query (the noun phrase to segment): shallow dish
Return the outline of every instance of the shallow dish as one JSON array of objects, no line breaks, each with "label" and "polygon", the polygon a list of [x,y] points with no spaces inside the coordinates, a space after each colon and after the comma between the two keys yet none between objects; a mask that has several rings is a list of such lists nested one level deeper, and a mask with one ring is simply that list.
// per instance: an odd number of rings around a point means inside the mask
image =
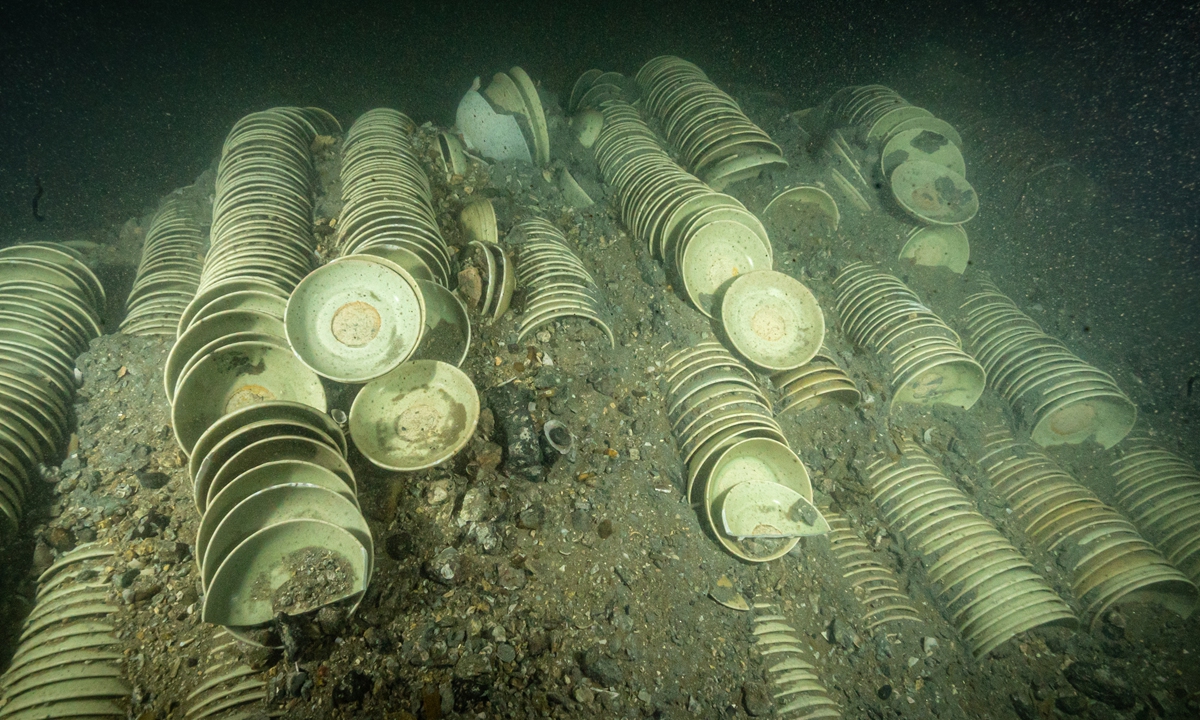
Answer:
[{"label": "shallow dish", "polygon": [[979,199],[971,185],[960,175],[942,165],[925,160],[913,160],[898,165],[890,176],[891,189],[894,197],[903,209],[921,222],[938,225],[957,225],[971,220],[979,210]]},{"label": "shallow dish", "polygon": [[814,295],[802,283],[787,275],[769,269],[739,275],[725,291],[721,301],[720,314],[722,325],[734,348],[753,364],[765,369],[775,371],[791,370],[809,362],[821,348],[825,332],[824,316]]},{"label": "shallow dish", "polygon": [[402,364],[390,373],[365,385],[354,400],[349,417],[351,438],[366,458],[381,468],[400,471],[412,471],[434,466],[450,458],[469,442],[479,418],[480,406],[477,390],[469,377],[453,365],[433,360],[418,360]]},{"label": "shallow dish", "polygon": [[410,357],[419,344],[425,321],[425,303],[417,281],[400,266],[380,258],[357,255],[341,258],[311,273],[298,284],[288,302],[284,320],[288,341],[296,355],[316,373],[339,382],[361,383],[385,374]]}]

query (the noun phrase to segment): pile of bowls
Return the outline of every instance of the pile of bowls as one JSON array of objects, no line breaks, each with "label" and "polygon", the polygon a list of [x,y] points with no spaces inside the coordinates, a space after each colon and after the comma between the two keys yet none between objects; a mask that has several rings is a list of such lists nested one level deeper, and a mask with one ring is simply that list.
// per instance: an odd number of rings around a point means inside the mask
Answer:
[{"label": "pile of bowls", "polygon": [[867,85],[863,86],[849,86],[839,90],[828,102],[825,110],[827,127],[851,127],[854,131],[851,136],[863,145],[883,147],[889,139],[901,133],[913,130],[926,130],[939,133],[949,139],[960,149],[964,146],[961,136],[951,124],[936,117],[926,109],[912,105],[896,92],[882,85]]},{"label": "pile of bowls", "polygon": [[1197,603],[1198,589],[1139,534],[1133,525],[1050,460],[1045,454],[1027,443],[1018,443],[1006,429],[988,433],[984,453],[977,464],[986,470],[993,491],[1006,502],[1026,537],[1071,573],[1072,591],[1094,628],[1108,610],[1116,604],[1157,603],[1187,618]]},{"label": "pile of bowls", "polygon": [[336,120],[320,109],[282,107],[251,114],[237,121],[225,140],[217,174],[210,247],[196,294],[179,317],[178,337],[164,368],[164,386],[172,408],[172,425],[178,443],[186,454],[210,425],[227,413],[267,400],[301,401],[325,411],[326,401],[320,379],[291,353],[281,321],[289,294],[316,262],[312,212],[314,173],[310,147],[319,135],[338,131]]},{"label": "pile of bowls", "polygon": [[224,294],[245,289],[248,283],[273,289],[284,298],[311,269],[316,259],[312,209],[315,178],[310,148],[328,114],[313,109],[282,107],[250,114],[235,123],[224,143],[217,173],[210,244],[196,296],[180,318],[180,334],[196,310]]},{"label": "pile of bowls", "polygon": [[607,184],[616,190],[622,223],[646,245],[653,256],[664,261],[691,303],[709,318],[715,313],[718,290],[729,280],[743,273],[772,268],[772,247],[762,223],[734,197],[716,191],[679,167],[659,145],[654,134],[631,105],[620,99],[608,99],[603,105],[604,125],[592,149]]},{"label": "pile of bowls", "polygon": [[843,331],[855,344],[884,356],[892,368],[892,403],[923,405],[942,404],[971,408],[982,394],[986,380],[985,369],[961,348],[959,337],[900,280],[865,263],[854,263],[843,270],[833,284],[838,293],[837,304]]},{"label": "pile of bowls", "polygon": [[38,465],[56,461],[69,433],[71,400],[75,390],[75,360],[101,332],[100,317],[105,304],[104,291],[96,277],[70,250],[47,244],[14,245],[0,250],[0,538],[18,527],[27,497],[34,491],[33,483],[40,478]]},{"label": "pile of bowls", "polygon": [[480,402],[476,388],[468,376],[454,365],[434,360],[417,360],[404,363],[391,372],[365,385],[356,396],[349,415],[349,428],[355,446],[370,462],[386,470],[408,472],[429,468],[446,462],[467,444],[473,435],[480,416]]},{"label": "pile of bowls", "polygon": [[1138,437],[1122,443],[1122,455],[1112,465],[1115,479],[1114,500],[1148,539],[1161,549],[1166,558],[1195,583],[1200,584],[1200,475],[1195,466],[1183,458],[1155,445],[1148,438]]},{"label": "pile of bowls", "polygon": [[367,112],[358,118],[347,133],[343,144],[341,172],[343,207],[337,223],[340,255],[366,254],[384,258],[401,266],[416,279],[435,282],[448,287],[452,276],[450,255],[433,210],[431,185],[410,140],[416,125],[406,115],[391,109],[379,108]]},{"label": "pile of bowls", "polygon": [[830,351],[824,347],[808,362],[796,369],[778,373],[772,376],[772,381],[781,393],[780,405],[776,413],[776,417],[793,412],[802,412],[816,408],[830,401],[835,401],[854,408],[861,399],[861,394],[853,381],[837,363]]},{"label": "pile of bowls", "polygon": [[880,85],[844,87],[830,99],[825,107],[824,121],[826,134],[846,125],[852,128],[851,135],[863,146],[879,149],[880,161],[878,168],[880,180],[889,184],[893,196],[901,208],[922,223],[936,225],[958,225],[971,219],[978,211],[978,196],[967,181],[962,138],[953,126],[924,109],[910,104],[891,89]]},{"label": "pile of bowls", "polygon": [[1080,359],[1058,340],[1048,335],[990,281],[983,281],[983,290],[968,297],[961,307],[974,354],[986,369],[990,385],[1009,401],[1034,443],[1043,447],[1062,444],[1077,444],[1092,439],[1107,449],[1122,440],[1132,428],[1137,418],[1137,407],[1119,388],[1112,377]]},{"label": "pile of bowls", "polygon": [[755,646],[760,654],[765,670],[762,677],[772,684],[771,696],[777,699],[776,715],[781,718],[813,720],[842,718],[842,714],[822,683],[816,667],[811,661],[808,652],[800,649],[808,645],[799,638],[799,631],[790,625],[778,606],[767,602],[755,602],[753,615]]},{"label": "pile of bowls", "polygon": [[828,525],[813,503],[812,487],[806,468],[789,446],[772,413],[770,404],[756,382],[753,374],[718,342],[706,341],[673,354],[666,362],[668,416],[687,471],[687,495],[702,504],[710,528],[721,545],[737,557],[754,562],[765,562],[785,555],[803,536],[827,533]]},{"label": "pile of bowls", "polygon": [[183,720],[199,720],[212,717],[229,720],[252,717],[247,706],[256,705],[258,710],[265,710],[265,701],[268,695],[266,680],[262,679],[261,674],[249,665],[243,655],[240,643],[222,628],[212,633],[216,645],[204,651],[206,666],[197,679],[198,685],[189,692],[184,701],[187,707]]},{"label": "pile of bowls", "polygon": [[136,277],[126,301],[126,316],[119,326],[122,332],[132,335],[176,335],[181,314],[196,293],[204,260],[206,240],[202,234],[199,221],[186,210],[179,196],[170,196],[154,215],[146,234]]},{"label": "pile of bowls", "polygon": [[985,518],[974,509],[971,501],[918,446],[906,442],[898,458],[882,455],[868,466],[873,501],[892,531],[897,533],[924,565],[927,580],[947,619],[954,625],[976,658],[981,658],[1016,635],[1044,625],[1075,627],[1078,621],[1069,607],[1032,568],[1032,564]]},{"label": "pile of bowls", "polygon": [[223,416],[205,431],[196,442],[189,464],[195,501],[202,514],[194,549],[204,593],[203,621],[225,626],[241,639],[262,642],[255,633],[281,612],[292,615],[310,612],[333,602],[360,600],[373,569],[373,540],[358,503],[355,479],[346,458],[346,438],[337,424],[321,410],[296,402],[263,402]]},{"label": "pile of bowls", "polygon": [[857,534],[848,520],[839,514],[823,508],[822,511],[830,527],[828,536],[832,552],[842,569],[842,577],[851,585],[853,593],[863,608],[864,629],[869,632],[883,625],[896,622],[921,622],[922,618],[909,596],[901,589],[898,577],[892,569],[878,560],[868,543]]},{"label": "pile of bowls", "polygon": [[518,343],[538,328],[553,321],[570,317],[586,319],[601,329],[615,348],[615,341],[612,331],[602,318],[602,302],[594,279],[584,266],[582,260],[571,250],[564,235],[552,224],[544,219],[534,217],[515,226],[506,239],[507,243],[516,248],[517,261],[516,266],[518,283],[527,291],[519,328]]},{"label": "pile of bowls", "polygon": [[131,690],[120,669],[126,660],[108,617],[119,609],[109,601],[111,583],[104,582],[106,565],[115,552],[111,549],[92,543],[80,546],[58,558],[38,579],[39,586],[34,607],[24,622],[16,650],[6,671],[0,678],[0,717],[13,720],[32,718],[126,718]]},{"label": "pile of bowls", "polygon": [[712,83],[701,69],[693,63],[671,56],[661,56],[646,62],[635,76],[647,112],[658,118],[669,143],[679,151],[685,166],[713,188],[720,190],[733,183],[758,176],[764,171],[787,168],[781,148],[760,128],[745,115],[735,100]]},{"label": "pile of bowls", "polygon": [[737,276],[722,289],[720,304],[720,319],[725,337],[733,349],[753,366],[771,372],[795,370],[812,360],[821,347],[825,332],[824,316],[815,297],[807,287],[790,276],[771,270],[758,270]]},{"label": "pile of bowls", "polygon": [[[578,117],[592,108],[600,108],[605,100],[622,98],[629,84],[627,78],[620,73],[602,71],[598,69],[588,69],[577,79],[568,98],[566,110],[568,114]],[[591,146],[585,143],[585,147]]]}]

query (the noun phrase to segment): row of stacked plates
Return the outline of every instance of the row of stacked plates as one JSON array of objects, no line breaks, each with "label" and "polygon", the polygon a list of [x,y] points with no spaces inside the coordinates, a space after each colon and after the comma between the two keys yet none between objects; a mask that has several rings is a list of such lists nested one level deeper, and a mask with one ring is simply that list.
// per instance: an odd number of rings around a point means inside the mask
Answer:
[{"label": "row of stacked plates", "polygon": [[891,365],[893,402],[923,405],[947,404],[969,409],[979,399],[985,386],[986,375],[982,366],[962,350],[959,337],[900,280],[865,263],[855,263],[845,268],[834,281],[843,332],[858,346],[869,349],[885,357]]},{"label": "row of stacked plates", "polygon": [[34,718],[126,718],[131,690],[120,669],[126,660],[109,619],[119,608],[109,601],[110,587],[104,571],[114,553],[111,549],[93,543],[80,546],[57,559],[38,579],[39,585],[33,609],[25,620],[16,650],[6,671],[0,678],[0,717],[9,720],[28,720]]},{"label": "row of stacked plates", "polygon": [[391,109],[379,108],[367,112],[358,118],[347,133],[342,149],[341,175],[343,207],[337,223],[339,248],[342,256],[357,253],[384,257],[402,266],[415,278],[449,286],[452,275],[450,255],[433,210],[431,185],[412,145],[411,135],[416,126],[406,115]]},{"label": "row of stacked plates", "polygon": [[889,567],[878,560],[868,543],[857,534],[847,519],[827,509],[822,510],[830,526],[829,539],[832,552],[841,567],[843,579],[849,583],[856,598],[862,607],[865,631],[870,632],[882,625],[899,622],[921,622],[922,618],[909,596],[903,591],[896,573]]},{"label": "row of stacked plates", "polygon": [[911,104],[896,92],[882,85],[848,86],[834,94],[827,106],[827,120],[839,126],[851,126],[854,130],[853,137],[863,145],[884,147],[889,139],[899,134],[913,130],[927,130],[943,135],[961,149],[963,142],[961,135],[951,124],[934,116],[929,110]]},{"label": "row of stacked plates", "polygon": [[674,56],[661,56],[646,62],[634,77],[642,93],[643,106],[648,113],[659,119],[668,142],[679,151],[685,166],[715,189],[719,190],[734,182],[759,176],[763,171],[787,168],[781,149],[770,136],[747,117],[735,100],[711,82],[704,72],[695,64]]},{"label": "row of stacked plates", "polygon": [[183,700],[187,708],[183,720],[202,720],[215,717],[224,720],[249,720],[255,711],[263,711],[268,694],[266,681],[262,679],[261,673],[250,666],[243,656],[241,643],[222,628],[210,632],[212,646],[202,649],[205,665],[198,678],[198,683]]},{"label": "row of stacked plates", "polygon": [[828,525],[814,505],[809,472],[791,449],[751,371],[717,342],[706,341],[673,354],[666,362],[668,415],[687,470],[687,496],[699,496],[710,528],[721,545],[736,556],[756,563],[779,558],[795,547],[800,537],[828,532]]},{"label": "row of stacked plates", "polygon": [[204,590],[203,620],[226,627],[242,638],[262,642],[254,631],[282,612],[292,615],[306,613],[331,603],[360,598],[370,580],[373,564],[373,540],[358,503],[356,481],[346,459],[346,435],[326,413],[307,405],[285,402],[263,402],[223,416],[201,435],[190,460],[193,494],[202,515],[196,538],[195,553]]},{"label": "row of stacked plates", "polygon": [[592,148],[605,180],[616,191],[621,219],[627,228],[648,247],[653,256],[665,262],[694,306],[710,318],[715,312],[718,289],[727,281],[741,274],[772,267],[772,247],[763,224],[734,197],[716,191],[678,166],[660,146],[655,136],[633,107],[620,99],[609,99],[603,104],[604,126]]},{"label": "row of stacked plates", "polygon": [[1197,602],[1197,588],[1138,533],[1134,526],[1030,444],[1016,442],[1006,429],[990,433],[978,464],[986,470],[994,492],[1004,499],[1026,536],[1043,551],[1059,558],[1059,564],[1071,571],[1073,593],[1094,626],[1115,603],[1158,603],[1187,618]]},{"label": "row of stacked plates", "polygon": [[775,716],[784,720],[816,720],[842,717],[839,710],[821,681],[816,668],[803,648],[807,646],[799,637],[799,633],[774,604],[761,602],[753,606],[753,628],[754,644],[765,665],[764,679],[770,682],[776,705]]},{"label": "row of stacked plates", "polygon": [[813,409],[831,401],[835,401],[854,408],[861,399],[861,394],[854,382],[837,363],[830,351],[822,346],[821,350],[808,362],[796,369],[777,373],[772,376],[772,382],[779,389],[781,396],[777,417],[792,412],[802,412]]},{"label": "row of stacked plates", "polygon": [[31,243],[0,249],[0,538],[18,527],[27,498],[34,490],[33,484],[39,477],[39,463],[56,461],[70,429],[70,404],[76,387],[75,360],[101,332],[100,320],[106,297],[96,276],[80,261],[74,251],[56,245]]},{"label": "row of stacked plates", "polygon": [[897,532],[924,564],[928,583],[942,608],[976,658],[981,658],[1016,635],[1044,625],[1077,626],[1077,620],[1070,608],[1033,569],[1031,565],[987,519],[974,510],[970,500],[919,447],[907,442],[896,459],[885,455],[872,462],[868,468],[873,500],[893,532]]},{"label": "row of stacked plates", "polygon": [[971,295],[962,305],[968,334],[974,354],[987,371],[989,384],[1008,400],[1036,444],[1043,447],[1062,444],[1077,444],[1091,439],[1108,449],[1126,436],[1136,421],[1137,407],[1120,389],[1112,377],[1080,359],[1061,342],[1047,334],[989,281],[984,281],[982,291]]},{"label": "row of stacked plates", "polygon": [[628,79],[620,73],[614,72],[607,72],[596,69],[588,69],[576,81],[569,96],[566,110],[569,115],[574,115],[581,110],[601,107],[604,101],[612,99],[619,99],[625,96],[629,83]]},{"label": "row of stacked plates", "polygon": [[200,222],[185,208],[181,197],[174,195],[168,198],[154,215],[147,230],[137,273],[126,302],[126,316],[120,326],[121,331],[133,335],[176,335],[181,313],[195,295],[204,261],[206,240],[201,231]]},{"label": "row of stacked plates", "polygon": [[1138,437],[1122,443],[1123,454],[1111,464],[1115,478],[1114,501],[1132,520],[1137,527],[1164,553],[1165,557],[1195,583],[1200,584],[1200,475],[1195,466],[1183,458],[1155,445],[1148,438]]},{"label": "row of stacked plates", "polygon": [[518,341],[522,340],[536,329],[556,320],[572,317],[590,321],[602,330],[610,341],[610,346],[615,346],[614,334],[602,317],[602,302],[595,281],[578,256],[572,251],[560,230],[545,219],[534,217],[515,226],[507,238],[507,243],[516,247],[516,281],[527,292],[519,327]]},{"label": "row of stacked plates", "polygon": [[896,92],[882,85],[848,86],[836,93],[825,106],[825,131],[831,133],[840,127],[850,126],[852,137],[865,146],[879,149],[879,178],[889,184],[893,196],[902,209],[924,224],[939,225],[959,225],[971,219],[978,211],[978,196],[967,180],[962,138],[953,126],[924,109],[910,104]]},{"label": "row of stacked plates", "polygon": [[282,107],[250,114],[237,122],[226,137],[218,167],[210,244],[197,293],[180,316],[177,340],[164,367],[164,389],[172,406],[172,424],[178,444],[188,454],[199,437],[223,415],[266,400],[298,401],[326,410],[326,397],[319,377],[300,361],[289,349],[282,320],[290,292],[312,268],[316,259],[312,215],[314,171],[310,148],[318,135],[338,131],[336,120],[320,109]]}]

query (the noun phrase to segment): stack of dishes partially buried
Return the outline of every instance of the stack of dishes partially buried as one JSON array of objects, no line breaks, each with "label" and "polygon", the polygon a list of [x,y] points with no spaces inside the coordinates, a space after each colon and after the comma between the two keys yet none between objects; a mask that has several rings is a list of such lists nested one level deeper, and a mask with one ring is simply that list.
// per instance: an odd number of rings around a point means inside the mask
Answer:
[{"label": "stack of dishes partially buried", "polygon": [[920,622],[922,618],[909,596],[901,588],[898,576],[890,567],[879,560],[869,544],[855,532],[854,528],[847,519],[827,509],[823,513],[830,526],[829,538],[831,549],[841,568],[843,578],[852,586],[854,594],[862,607],[865,629],[869,632],[882,625],[895,622]]},{"label": "stack of dishes partially buried", "polygon": [[1192,463],[1152,443],[1147,437],[1130,438],[1121,445],[1123,453],[1112,465],[1115,478],[1114,500],[1148,539],[1155,543],[1167,558],[1195,583],[1200,584],[1200,473]]},{"label": "stack of dishes partially buried", "polygon": [[496,321],[507,311],[516,285],[516,272],[507,252],[498,244],[499,234],[495,208],[488,198],[478,198],[465,206],[460,215],[460,221],[467,237],[471,239],[467,246],[468,250],[466,265],[473,267],[481,276],[480,293],[478,308],[485,321]]},{"label": "stack of dishes partially buried", "polygon": [[1197,604],[1197,588],[1136,531],[1135,526],[1052,462],[1049,457],[1031,445],[1015,441],[1007,429],[988,433],[985,451],[978,464],[987,471],[993,491],[1003,498],[1026,537],[1071,573],[1073,593],[1094,627],[1114,604],[1157,603],[1186,618]]},{"label": "stack of dishes partially buried", "polygon": [[75,360],[101,332],[100,317],[106,298],[97,277],[69,250],[46,244],[15,245],[0,250],[0,539],[17,528],[39,472],[39,464],[56,462],[70,432],[70,408],[76,385]]},{"label": "stack of dishes partially buried", "polygon": [[172,424],[179,446],[188,454],[199,437],[223,415],[257,403],[274,400],[303,402],[324,411],[327,403],[319,378],[294,356],[288,346],[282,320],[287,297],[315,262],[312,213],[313,169],[310,148],[316,136],[337,124],[325,111],[284,107],[250,114],[237,122],[226,138],[217,174],[210,249],[206,257],[197,294],[180,315],[177,340],[164,367],[164,387],[172,408]]},{"label": "stack of dishes partially buried", "polygon": [[970,296],[962,306],[972,350],[987,371],[989,383],[1010,402],[1015,413],[1035,444],[1043,447],[1062,444],[1078,444],[1091,439],[1108,449],[1127,435],[1136,421],[1137,408],[1116,384],[1112,377],[1080,359],[1059,341],[1047,334],[989,281],[985,281],[983,290]]},{"label": "stack of dishes partially buried", "polygon": [[762,223],[734,197],[716,191],[679,167],[658,144],[654,134],[631,105],[619,99],[608,99],[603,103],[604,125],[593,149],[606,183],[616,190],[622,222],[679,279],[675,287],[681,287],[691,303],[710,318],[717,310],[716,301],[719,288],[732,278],[755,270],[772,269],[772,246]]},{"label": "stack of dishes partially buried", "polygon": [[668,415],[687,470],[687,496],[702,504],[712,532],[723,547],[739,558],[760,563],[781,557],[797,544],[800,537],[828,532],[828,525],[813,503],[812,489],[807,470],[789,446],[771,412],[771,406],[749,370],[718,342],[708,341],[675,353],[666,362]]},{"label": "stack of dishes partially buried", "polygon": [[594,279],[584,266],[582,261],[571,249],[561,231],[544,219],[535,217],[518,224],[507,237],[507,242],[516,247],[517,261],[517,280],[520,286],[526,289],[526,297],[520,321],[518,343],[538,328],[553,321],[570,317],[586,319],[601,329],[615,348],[613,332],[602,318],[602,301]]},{"label": "stack of dishes partially buried", "polygon": [[368,586],[373,566],[373,540],[358,504],[356,480],[346,460],[346,438],[337,424],[323,411],[302,403],[269,401],[225,415],[209,427],[197,441],[189,463],[195,501],[202,514],[194,548],[204,591],[203,620],[226,627],[240,639],[261,644],[270,642],[262,630],[279,613],[302,615],[334,602],[356,602]]},{"label": "stack of dishes partially buried", "polygon": [[203,660],[199,664],[202,669],[196,668],[181,677],[182,690],[187,693],[182,700],[186,708],[182,720],[203,720],[210,717],[220,720],[249,719],[255,711],[265,712],[268,690],[264,672],[251,667],[249,654],[241,643],[222,628],[209,628],[208,632],[201,634],[191,646]]},{"label": "stack of dishes partially buried", "polygon": [[180,197],[174,194],[167,199],[155,214],[146,233],[136,277],[126,301],[127,314],[120,326],[122,332],[133,335],[176,335],[181,313],[196,294],[205,255],[205,239],[201,232],[199,221],[186,210]]},{"label": "stack of dishes partially buried", "polygon": [[962,152],[963,142],[961,136],[953,126],[924,109],[910,104],[897,93],[880,84],[844,88],[833,96],[825,107],[823,132],[832,132],[840,127],[850,126],[850,136],[865,147],[878,150],[880,179],[889,184],[893,196],[901,208],[923,224],[938,225],[958,225],[971,219],[978,212],[978,197],[966,178],[966,170]]},{"label": "stack of dishes partially buried", "polygon": [[832,353],[824,347],[808,362],[796,369],[773,374],[772,381],[781,393],[781,404],[776,411],[776,417],[792,412],[801,412],[816,408],[830,401],[835,401],[851,407],[856,406],[861,398],[861,394],[854,382],[837,363]]},{"label": "stack of dishes partially buried", "polygon": [[978,400],[985,386],[986,375],[979,363],[961,349],[959,337],[900,280],[864,263],[855,263],[844,269],[833,283],[838,294],[837,305],[843,331],[857,345],[882,355],[891,366],[893,403],[920,405],[947,404],[969,409]]},{"label": "stack of dishes partially buried", "polygon": [[342,255],[366,254],[385,258],[401,266],[415,278],[448,286],[451,275],[450,255],[433,210],[431,184],[412,146],[411,135],[416,126],[406,115],[392,109],[380,108],[366,112],[358,118],[347,133],[343,146],[341,172],[343,207],[337,223],[339,248]]},{"label": "stack of dishes partially buried", "polygon": [[1069,607],[1032,568],[1032,564],[983,516],[974,510],[970,500],[919,447],[906,442],[898,459],[882,455],[868,466],[873,499],[891,530],[900,536],[925,567],[927,581],[947,618],[954,625],[976,658],[981,658],[1016,635],[1043,625],[1077,626],[1077,620]]},{"label": "stack of dishes partially buried", "polygon": [[24,622],[17,646],[7,670],[0,678],[0,717],[10,720],[41,718],[84,718],[117,720],[128,716],[131,688],[123,676],[122,667],[126,660],[109,617],[119,610],[110,600],[111,583],[105,582],[105,568],[115,553],[109,548],[92,543],[79,546],[58,558],[39,578],[34,607]]},{"label": "stack of dishes partially buried", "polygon": [[781,148],[760,128],[745,115],[735,100],[712,83],[698,66],[674,56],[661,56],[648,61],[634,77],[641,90],[646,111],[659,119],[669,143],[679,151],[685,166],[713,188],[718,191],[735,182],[759,176],[763,171],[788,167]]}]

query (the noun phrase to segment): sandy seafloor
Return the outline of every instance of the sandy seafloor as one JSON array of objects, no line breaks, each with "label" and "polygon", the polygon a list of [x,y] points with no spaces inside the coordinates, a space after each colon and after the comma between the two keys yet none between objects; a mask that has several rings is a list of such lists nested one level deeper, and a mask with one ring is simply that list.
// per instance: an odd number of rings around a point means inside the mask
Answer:
[{"label": "sandy seafloor", "polygon": [[[868,633],[826,541],[810,539],[781,560],[758,567],[736,562],[707,535],[700,515],[681,496],[679,458],[663,411],[662,360],[713,331],[706,320],[666,286],[665,277],[607,207],[590,156],[563,128],[559,105],[570,81],[530,65],[551,115],[556,157],[598,195],[595,208],[570,210],[555,186],[529,166],[479,168],[448,184],[426,152],[441,227],[451,245],[463,243],[457,212],[472,195],[485,194],[496,203],[502,231],[535,212],[559,224],[594,275],[608,302],[618,347],[611,353],[593,328],[568,322],[531,344],[555,365],[536,364],[516,341],[515,310],[497,325],[480,327],[465,368],[481,390],[516,377],[543,395],[535,413],[567,421],[582,445],[578,460],[556,463],[543,484],[510,479],[486,469],[487,436],[447,467],[407,476],[382,474],[357,457],[355,467],[380,558],[371,591],[357,614],[316,622],[296,664],[261,650],[243,653],[271,694],[255,711],[300,717],[741,717],[771,714],[763,662],[753,649],[748,616],[713,603],[708,594],[723,576],[749,600],[776,604],[795,629],[844,718],[1052,718],[1071,712],[1094,718],[1196,717],[1200,677],[1198,625],[1151,606],[1128,605],[1090,628],[1034,630],[982,660],[972,660],[930,596],[919,561],[887,532],[864,489],[866,464],[899,438],[920,442],[1070,602],[1065,572],[1021,538],[973,464],[985,428],[1014,423],[1006,403],[990,389],[973,409],[889,410],[886,373],[878,359],[853,348],[834,321],[832,278],[849,261],[869,260],[898,275],[948,321],[965,289],[984,271],[1049,333],[1114,378],[1140,408],[1138,429],[1193,462],[1200,458],[1200,379],[1189,395],[1189,379],[1200,373],[1195,229],[1173,208],[1145,204],[1146,185],[1104,163],[1095,133],[1064,134],[1045,98],[996,83],[989,62],[931,43],[857,81],[887,84],[962,130],[969,177],[981,194],[981,214],[968,225],[973,262],[964,276],[906,266],[894,259],[906,221],[877,193],[864,214],[830,186],[843,217],[838,231],[773,235],[776,267],[804,281],[827,309],[829,344],[860,387],[880,400],[856,410],[830,405],[786,420],[785,433],[814,476],[819,498],[852,518],[919,607],[923,621]],[[18,537],[4,548],[11,571],[0,582],[0,646],[7,657],[33,592],[36,570],[55,554],[91,537],[119,544],[110,575],[136,718],[182,718],[217,640],[198,619],[195,568],[187,547],[199,522],[171,435],[160,373],[169,342],[108,334],[78,361],[84,378],[76,404],[78,452],[48,472],[46,489]],[[55,238],[94,241],[90,255],[108,288],[114,322],[137,259],[138,243],[161,192],[134,182],[139,197],[114,204],[148,211],[77,213],[69,228],[6,216],[6,240]],[[790,170],[729,189],[755,211],[779,188],[799,182],[828,182],[823,163],[806,153],[792,113],[823,101],[838,85],[825,82],[802,90],[729,82],[713,73],[785,150]],[[1038,132],[1071,161],[1075,171],[1030,184],[1019,203],[999,193],[997,171],[978,160],[996,128]],[[1086,446],[1053,449],[1049,454],[1082,483],[1106,489],[1113,452]],[[427,561],[453,546],[459,571],[452,582],[434,580]],[[171,170],[184,186],[213,159],[198,147],[196,166]],[[142,486],[136,474],[153,471],[172,478],[161,490]],[[336,155],[323,161],[324,190],[336,189]],[[359,108],[331,107],[346,128]],[[203,201],[211,175],[201,175],[192,194]],[[1072,664],[1099,681],[1082,683]],[[632,74],[637,64],[604,66]],[[334,213],[336,195],[319,205]]]}]

